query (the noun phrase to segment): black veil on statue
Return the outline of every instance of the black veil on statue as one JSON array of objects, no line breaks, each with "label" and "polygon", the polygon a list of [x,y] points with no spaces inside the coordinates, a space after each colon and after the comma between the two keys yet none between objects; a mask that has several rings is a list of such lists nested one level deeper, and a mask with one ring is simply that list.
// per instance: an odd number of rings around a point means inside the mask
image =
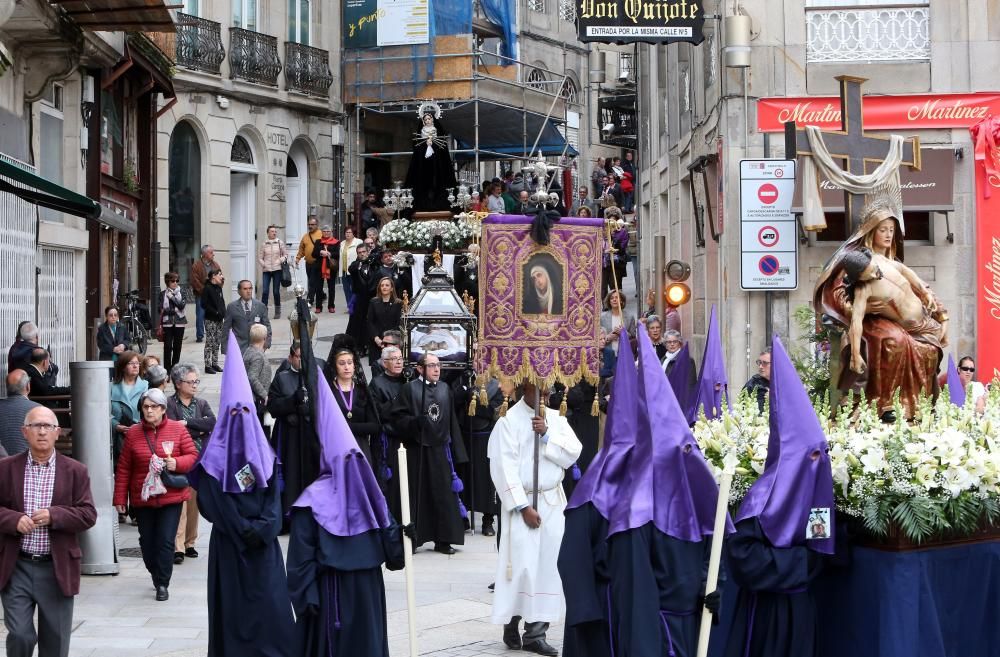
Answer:
[{"label": "black veil on statue", "polygon": [[[456,187],[457,182],[445,132],[440,122],[441,110],[435,102],[426,102],[421,104],[418,110],[418,121],[413,139],[412,155],[405,182],[405,187],[411,188],[414,199],[413,206],[414,211],[449,211],[451,206],[448,200],[449,189]],[[434,131],[430,145],[428,145],[426,128],[424,121],[425,115],[431,118]],[[430,151],[428,158],[428,146]]]}]

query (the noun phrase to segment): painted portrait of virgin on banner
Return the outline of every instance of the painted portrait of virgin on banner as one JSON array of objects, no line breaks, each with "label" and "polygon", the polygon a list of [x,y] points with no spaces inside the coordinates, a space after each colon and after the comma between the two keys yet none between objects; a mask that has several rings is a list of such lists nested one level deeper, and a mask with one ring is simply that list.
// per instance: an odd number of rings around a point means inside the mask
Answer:
[{"label": "painted portrait of virgin on banner", "polygon": [[484,320],[480,324],[476,369],[481,374],[515,384],[531,378],[543,386],[558,382],[571,386],[583,378],[595,384],[599,375],[601,249],[603,236],[603,220],[596,218],[564,218],[551,228],[549,244],[541,246],[530,237],[531,216],[490,215],[482,223],[480,295]]}]

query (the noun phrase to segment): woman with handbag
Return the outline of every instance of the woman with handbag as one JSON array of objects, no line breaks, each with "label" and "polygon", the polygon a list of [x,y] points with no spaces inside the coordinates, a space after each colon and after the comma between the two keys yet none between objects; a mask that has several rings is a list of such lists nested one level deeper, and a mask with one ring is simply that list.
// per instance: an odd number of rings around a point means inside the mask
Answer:
[{"label": "woman with handbag", "polygon": [[159,297],[160,318],[158,336],[164,343],[164,361],[162,365],[168,372],[179,362],[184,332],[186,325],[186,317],[184,310],[186,303],[183,297],[183,293],[179,285],[179,275],[175,272],[167,272],[164,277],[166,288],[160,292]]},{"label": "woman with handbag", "polygon": [[180,423],[166,418],[167,398],[159,389],[145,391],[138,404],[143,419],[128,430],[116,470],[113,502],[120,514],[125,512],[126,504],[131,505],[137,517],[143,561],[156,589],[156,601],[166,601],[169,597],[168,589],[172,575],[175,537],[183,502],[189,500],[188,481],[183,475],[193,467],[198,457],[194,444],[186,428]]},{"label": "woman with handbag", "polygon": [[281,318],[281,307],[280,288],[283,275],[283,266],[287,261],[287,256],[283,242],[277,238],[277,228],[274,224],[267,227],[267,238],[261,245],[258,261],[262,268],[263,275],[262,290],[262,303],[266,306],[268,305],[269,289],[273,289],[274,305],[274,319]]}]

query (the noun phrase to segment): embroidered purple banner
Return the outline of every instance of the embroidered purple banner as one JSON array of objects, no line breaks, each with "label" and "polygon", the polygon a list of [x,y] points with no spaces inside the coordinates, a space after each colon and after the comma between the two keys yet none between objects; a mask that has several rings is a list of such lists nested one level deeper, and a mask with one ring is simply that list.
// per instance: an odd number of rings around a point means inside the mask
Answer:
[{"label": "embroidered purple banner", "polygon": [[506,383],[518,384],[526,380],[534,380],[544,386],[559,382],[571,387],[582,378],[597,384],[599,372],[601,262],[604,222],[598,218],[564,218],[551,228],[549,246],[539,246],[530,237],[531,216],[492,215],[483,220],[480,289],[483,311],[476,362],[476,371]]}]

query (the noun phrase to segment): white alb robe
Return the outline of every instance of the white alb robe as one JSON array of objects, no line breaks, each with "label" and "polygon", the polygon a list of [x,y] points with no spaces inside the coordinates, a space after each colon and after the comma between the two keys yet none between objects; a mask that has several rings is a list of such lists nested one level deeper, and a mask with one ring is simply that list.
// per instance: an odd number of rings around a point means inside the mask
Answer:
[{"label": "white alb robe", "polygon": [[566,608],[561,581],[557,568],[557,560],[564,530],[564,512],[567,501],[561,484],[565,470],[576,461],[583,447],[565,418],[548,408],[546,415],[548,441],[540,446],[538,510],[542,521],[538,529],[529,529],[516,509],[532,503],[534,436],[532,429],[533,408],[522,399],[497,421],[488,443],[491,476],[500,498],[503,514],[499,559],[496,573],[492,623],[507,624],[513,616],[520,616],[527,622],[555,622],[561,619]]}]

